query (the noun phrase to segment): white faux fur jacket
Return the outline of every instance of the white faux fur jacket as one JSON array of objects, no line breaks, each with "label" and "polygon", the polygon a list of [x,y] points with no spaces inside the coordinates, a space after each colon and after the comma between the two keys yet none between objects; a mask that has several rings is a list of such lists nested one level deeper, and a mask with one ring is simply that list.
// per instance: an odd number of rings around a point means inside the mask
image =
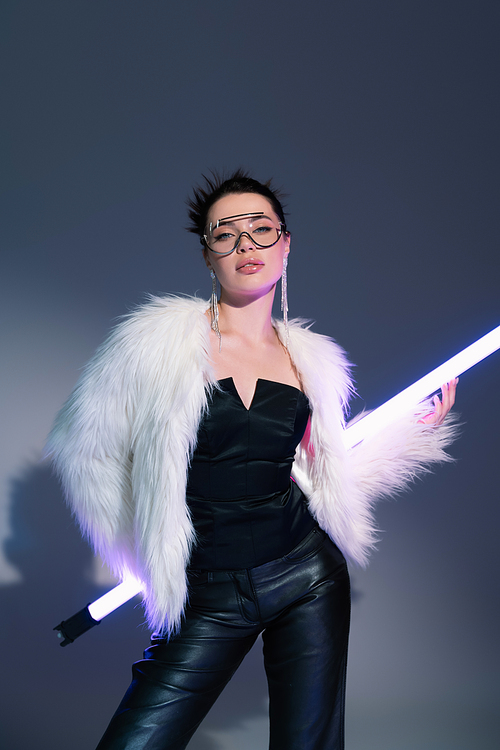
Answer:
[{"label": "white faux fur jacket", "polygon": [[[185,571],[194,534],[185,500],[186,475],[197,438],[197,430],[214,377],[209,355],[209,324],[205,312],[209,304],[201,299],[170,296],[152,299],[119,324],[88,365],[74,391],[58,415],[49,438],[49,453],[62,480],[67,498],[82,529],[100,555],[120,577],[132,573],[146,584],[144,599],[149,625],[169,635],[179,625],[187,595]],[[452,421],[438,428],[417,423],[418,415],[430,411],[424,404],[416,413],[408,414],[376,436],[347,451],[343,444],[344,413],[352,387],[344,352],[331,340],[308,330],[301,321],[291,321],[287,347],[312,409],[310,437],[298,447],[293,474],[308,497],[311,513],[349,559],[364,564],[375,537],[371,508],[375,499],[399,490],[432,462],[450,460],[443,448],[455,437]],[[283,339],[282,323],[274,322],[279,336]]]}]

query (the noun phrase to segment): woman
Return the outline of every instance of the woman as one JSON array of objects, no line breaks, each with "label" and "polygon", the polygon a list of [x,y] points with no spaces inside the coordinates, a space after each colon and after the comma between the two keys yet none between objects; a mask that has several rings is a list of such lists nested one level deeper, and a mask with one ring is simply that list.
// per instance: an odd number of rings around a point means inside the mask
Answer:
[{"label": "woman", "polygon": [[[155,633],[142,661],[133,666],[133,680],[98,748],[183,749],[259,634],[263,633],[265,666],[269,684],[271,750],[338,750],[343,747],[344,688],[349,622],[349,581],[344,555],[363,565],[375,538],[370,508],[376,498],[400,489],[431,462],[448,460],[444,448],[454,435],[447,414],[454,401],[456,382],[443,387],[442,402],[436,397],[432,414],[426,405],[348,452],[343,444],[344,412],[352,388],[344,353],[335,343],[287,319],[286,272],[291,239],[278,195],[240,170],[226,180],[207,180],[190,201],[191,230],[199,235],[214,287],[211,302],[177,297],[154,298],[121,323],[91,361],[56,422],[49,443],[71,505],[85,534],[120,577],[130,572],[144,580],[146,613]],[[273,321],[271,314],[276,285],[281,276],[284,322]]]}]

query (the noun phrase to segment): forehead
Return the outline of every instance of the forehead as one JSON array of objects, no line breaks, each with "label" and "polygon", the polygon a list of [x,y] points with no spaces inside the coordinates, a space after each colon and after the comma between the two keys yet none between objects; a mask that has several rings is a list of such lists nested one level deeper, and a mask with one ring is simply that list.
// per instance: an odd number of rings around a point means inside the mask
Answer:
[{"label": "forehead", "polygon": [[208,221],[215,223],[219,220],[225,217],[243,214],[259,213],[261,212],[271,217],[275,217],[275,212],[269,200],[259,194],[247,193],[241,194],[231,194],[224,196],[215,202],[208,212]]}]

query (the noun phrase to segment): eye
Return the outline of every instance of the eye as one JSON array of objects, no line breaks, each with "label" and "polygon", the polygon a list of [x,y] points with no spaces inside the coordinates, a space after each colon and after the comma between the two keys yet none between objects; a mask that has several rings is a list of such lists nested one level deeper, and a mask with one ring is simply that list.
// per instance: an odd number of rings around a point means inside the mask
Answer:
[{"label": "eye", "polygon": [[252,231],[252,234],[259,234],[264,235],[273,231],[274,227],[270,225],[266,224],[262,224],[262,225],[254,227]]},{"label": "eye", "polygon": [[217,231],[219,232],[213,234],[213,240],[216,242],[225,242],[230,241],[233,237],[234,239],[234,234],[227,230],[223,231]]}]

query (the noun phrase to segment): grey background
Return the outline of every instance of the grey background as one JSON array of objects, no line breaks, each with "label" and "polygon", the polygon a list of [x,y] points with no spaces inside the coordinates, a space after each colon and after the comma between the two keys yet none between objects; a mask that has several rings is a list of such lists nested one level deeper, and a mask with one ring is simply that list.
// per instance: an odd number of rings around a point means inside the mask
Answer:
[{"label": "grey background", "polygon": [[[1,334],[2,449],[0,453],[0,612],[2,683],[0,738],[8,750],[36,747],[81,750],[94,747],[129,680],[130,666],[148,642],[140,608],[128,604],[67,649],[61,649],[51,629],[108,587],[75,529],[50,471],[39,459],[54,413],[70,392],[81,368],[117,317],[154,292],[209,293],[209,279],[195,238],[185,232],[185,196],[204,171],[244,165],[259,179],[271,177],[286,190],[292,241],[289,289],[291,314],[315,319],[315,330],[335,336],[354,362],[359,398],[352,408],[374,407],[499,323],[498,201],[499,197],[498,2],[458,1],[242,2],[188,0],[182,2],[4,1],[1,12],[2,115]],[[458,409],[466,426],[453,451],[457,463],[440,468],[397,502],[380,504],[378,516],[383,539],[368,571],[352,570],[355,595],[348,687],[347,750],[494,750],[499,736],[498,438],[500,357],[497,353],[461,378]],[[259,649],[255,648],[191,744],[193,750],[266,748],[266,692]]]}]

